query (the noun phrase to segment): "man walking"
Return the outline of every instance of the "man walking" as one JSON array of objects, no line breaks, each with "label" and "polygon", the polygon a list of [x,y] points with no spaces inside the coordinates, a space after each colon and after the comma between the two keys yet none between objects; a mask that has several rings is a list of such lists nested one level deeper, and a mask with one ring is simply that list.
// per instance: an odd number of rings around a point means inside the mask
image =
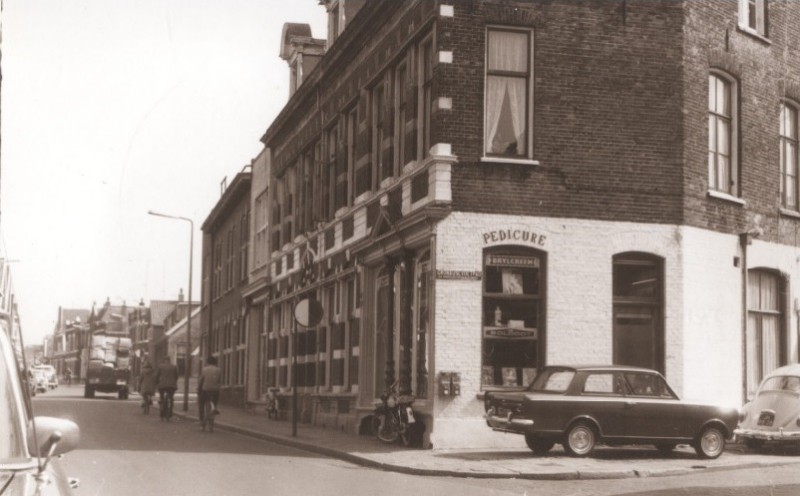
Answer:
[{"label": "man walking", "polygon": [[172,409],[174,402],[174,394],[177,388],[178,376],[178,370],[176,366],[170,362],[170,358],[165,356],[158,368],[156,375],[156,380],[161,406],[161,418],[169,420],[172,414]]}]

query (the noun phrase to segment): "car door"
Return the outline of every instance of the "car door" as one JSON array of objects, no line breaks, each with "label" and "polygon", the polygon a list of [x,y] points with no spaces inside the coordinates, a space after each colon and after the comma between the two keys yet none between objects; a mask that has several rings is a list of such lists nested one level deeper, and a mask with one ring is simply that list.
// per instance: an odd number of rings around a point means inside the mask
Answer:
[{"label": "car door", "polygon": [[581,404],[574,410],[577,415],[587,415],[595,419],[599,424],[603,436],[607,438],[624,436],[625,430],[625,419],[623,418],[624,400],[621,375],[612,371],[587,372],[578,400]]},{"label": "car door", "polygon": [[655,438],[659,439],[680,438],[684,436],[685,412],[685,407],[671,391],[664,380],[660,375],[644,371],[624,372],[625,385],[627,390],[625,398],[625,407],[623,411],[626,427],[625,436],[631,438]]}]

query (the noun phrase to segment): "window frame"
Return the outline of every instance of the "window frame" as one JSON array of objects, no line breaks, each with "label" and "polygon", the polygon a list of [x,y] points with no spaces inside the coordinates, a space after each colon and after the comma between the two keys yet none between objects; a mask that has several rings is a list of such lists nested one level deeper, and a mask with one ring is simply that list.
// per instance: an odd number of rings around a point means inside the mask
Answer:
[{"label": "window frame", "polygon": [[[779,163],[781,179],[780,186],[781,207],[795,212],[800,212],[800,160],[798,156],[800,152],[800,104],[787,100],[780,102],[779,121],[779,134],[780,152]],[[789,164],[788,153],[789,148],[793,149],[793,163]],[[792,124],[793,135],[789,134],[786,130],[787,121]],[[787,192],[791,187],[793,196],[793,203],[787,197]],[[789,168],[793,169],[790,174]]]},{"label": "window frame", "polygon": [[[739,156],[739,136],[738,107],[739,103],[738,86],[738,81],[729,74],[715,70],[711,70],[708,76],[707,113],[708,117],[706,131],[708,135],[707,147],[708,157],[708,192],[730,196],[737,199],[741,198],[741,192]],[[728,125],[728,147],[729,151],[727,173],[729,177],[729,185],[725,188],[721,187],[718,175],[720,151],[717,130],[720,121],[726,121]],[[712,84],[717,81],[721,81],[728,93],[728,99],[729,115],[721,114],[716,107],[716,85],[712,95]],[[712,150],[712,120],[714,124],[714,141]],[[712,107],[712,96],[715,100]]]},{"label": "window frame", "polygon": [[[485,29],[484,63],[483,120],[483,153],[485,158],[507,160],[533,160],[533,97],[534,63],[533,57],[534,47],[534,33],[532,28],[528,28],[503,25],[488,25]],[[522,77],[520,73],[509,71],[489,70],[489,34],[493,31],[500,31],[526,34],[528,39],[528,47],[527,70],[525,77],[526,81],[525,87],[526,91],[525,125],[526,149],[524,153],[520,154],[494,153],[489,151],[488,128],[487,95],[489,78],[493,76],[508,77]]]},{"label": "window frame", "polygon": [[[417,133],[418,131],[418,151],[417,156],[424,159],[430,156],[430,149],[432,146],[431,131],[433,103],[432,92],[433,69],[436,64],[435,55],[436,54],[433,33],[422,39],[418,45],[418,55],[417,59],[418,69],[416,74],[418,83],[418,110],[417,114],[418,124]],[[429,49],[429,56],[426,60],[427,49]]]},{"label": "window frame", "polygon": [[769,29],[768,0],[739,0],[739,28],[749,33],[766,38],[769,34]]}]

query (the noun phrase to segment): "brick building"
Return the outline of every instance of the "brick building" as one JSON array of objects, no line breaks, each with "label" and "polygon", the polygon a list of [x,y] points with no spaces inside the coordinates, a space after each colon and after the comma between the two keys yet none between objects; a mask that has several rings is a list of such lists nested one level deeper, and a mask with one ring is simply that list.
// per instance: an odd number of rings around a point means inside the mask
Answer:
[{"label": "brick building", "polygon": [[[594,362],[640,365],[661,370],[682,396],[740,405],[765,373],[779,365],[798,361],[798,234],[800,227],[797,118],[800,111],[800,30],[800,3],[759,1],[461,1],[327,0],[331,28],[325,47],[297,24],[285,29],[280,52],[292,74],[292,97],[261,139],[269,156],[268,217],[269,271],[257,286],[270,296],[258,322],[259,391],[277,387],[286,396],[296,382],[304,421],[356,431],[382,390],[394,382],[417,397],[414,407],[426,426],[425,443],[438,448],[522,442],[490,432],[482,421],[484,392],[524,384],[545,364]],[[299,330],[296,350],[291,342],[293,303],[306,295],[321,300],[326,314],[318,327]],[[291,356],[299,359],[297,378],[291,377]]]},{"label": "brick building", "polygon": [[220,403],[241,406],[247,401],[245,386],[246,356],[248,339],[246,322],[247,310],[244,292],[248,284],[248,262],[251,174],[249,165],[234,177],[229,185],[223,180],[220,198],[201,226],[203,234],[202,255],[202,284],[200,330],[200,357],[215,356],[223,373]]}]

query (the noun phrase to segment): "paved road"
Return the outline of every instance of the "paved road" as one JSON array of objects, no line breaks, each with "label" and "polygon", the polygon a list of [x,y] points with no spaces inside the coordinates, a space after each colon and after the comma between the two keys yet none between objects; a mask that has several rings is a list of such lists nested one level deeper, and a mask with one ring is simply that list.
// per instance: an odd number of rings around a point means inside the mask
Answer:
[{"label": "paved road", "polygon": [[81,387],[62,387],[35,398],[36,414],[68,417],[80,425],[82,438],[80,448],[62,458],[62,465],[68,475],[79,478],[82,484],[76,495],[235,495],[246,494],[295,495],[398,495],[409,496],[432,495],[550,495],[603,496],[608,495],[667,496],[674,495],[755,496],[764,495],[787,496],[800,494],[800,474],[796,465],[728,471],[706,472],[686,476],[594,481],[562,481],[498,480],[414,476],[379,471],[222,431],[203,433],[195,423],[181,421],[161,422],[156,412],[144,417],[138,406],[138,399],[121,401],[110,395],[99,394],[94,400],[83,400]]}]

